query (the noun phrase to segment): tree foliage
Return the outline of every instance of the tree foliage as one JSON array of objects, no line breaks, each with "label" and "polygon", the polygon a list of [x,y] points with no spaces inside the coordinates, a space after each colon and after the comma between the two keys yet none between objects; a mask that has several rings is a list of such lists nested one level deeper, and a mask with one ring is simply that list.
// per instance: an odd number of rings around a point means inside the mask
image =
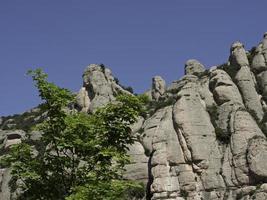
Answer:
[{"label": "tree foliage", "polygon": [[47,112],[47,119],[36,127],[42,132],[41,143],[43,144],[43,148],[37,152],[34,147],[30,142],[24,141],[20,144],[13,146],[8,154],[2,159],[2,163],[11,166],[12,172],[12,183],[21,189],[20,199],[24,199],[35,200],[39,199],[52,200],[59,200],[63,199],[72,200],[83,200],[87,199],[96,200],[101,199],[112,200],[127,199],[128,192],[136,189],[142,192],[142,187],[135,182],[126,181],[122,179],[123,168],[129,162],[129,158],[127,154],[127,146],[134,143],[135,138],[131,133],[130,125],[135,122],[140,113],[144,112],[142,102],[138,97],[121,95],[117,97],[117,101],[106,106],[89,115],[68,109],[68,105],[73,102],[74,96],[71,92],[47,81],[47,75],[39,69],[28,72],[32,77],[39,92],[39,95],[43,101],[42,109]]}]

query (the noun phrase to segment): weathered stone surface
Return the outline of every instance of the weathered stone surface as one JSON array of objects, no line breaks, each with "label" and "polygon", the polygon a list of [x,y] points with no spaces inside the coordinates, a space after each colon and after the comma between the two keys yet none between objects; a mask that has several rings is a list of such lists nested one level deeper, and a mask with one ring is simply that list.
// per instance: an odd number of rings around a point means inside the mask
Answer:
[{"label": "weathered stone surface", "polygon": [[173,198],[177,198],[180,190],[177,174],[172,172],[176,166],[177,166],[181,163],[185,163],[183,155],[182,150],[179,143],[178,138],[173,126],[172,115],[172,107],[170,106],[163,109],[157,111],[144,125],[144,130],[143,137],[144,145],[150,155],[151,163],[151,173],[153,180],[151,187],[152,199]]},{"label": "weathered stone surface", "polygon": [[128,154],[130,155],[131,159],[131,163],[126,166],[126,171],[124,176],[126,179],[143,181],[146,185],[148,178],[148,168],[147,170],[148,162],[148,158],[149,157],[145,156],[145,152],[143,147],[139,142],[135,142],[133,145],[129,146],[129,149]]},{"label": "weathered stone surface", "polygon": [[[193,172],[197,173],[201,173],[200,178],[202,183],[202,187],[208,190],[214,188],[223,188],[224,186],[223,180],[219,173],[220,164],[221,156],[216,139],[215,132],[214,128],[210,120],[210,116],[201,102],[201,98],[197,91],[197,86],[192,83],[187,83],[181,90],[178,94],[179,98],[177,102],[174,106],[173,113],[174,122],[176,130],[178,134],[180,141],[184,141],[182,147],[185,157],[186,161],[193,164],[192,166]],[[196,181],[195,181],[196,185],[200,184]]]},{"label": "weathered stone surface", "polygon": [[233,156],[233,163],[236,177],[240,185],[241,184],[250,184],[249,169],[246,156],[248,147],[248,144],[251,138],[258,136],[264,137],[264,135],[253,118],[252,117],[247,111],[241,110],[237,110],[234,115],[233,132],[231,138],[230,145]]},{"label": "weathered stone surface", "polygon": [[253,74],[250,70],[249,64],[243,44],[239,42],[235,42],[231,47],[231,54],[229,59],[230,63],[230,67],[238,71],[236,73],[234,76],[234,81],[237,85],[242,96],[245,105],[248,110],[259,123],[262,120],[263,116],[263,112],[262,107],[259,96],[256,89],[256,83],[255,78]]},{"label": "weathered stone surface", "polygon": [[198,90],[200,97],[202,101],[201,101],[204,107],[208,110],[214,106],[215,104],[213,93],[211,92],[209,88],[210,80],[208,75],[201,77],[198,82]]},{"label": "weathered stone surface", "polygon": [[215,132],[213,127],[210,121],[210,118],[207,112],[204,108],[200,101],[200,97],[196,89],[194,84],[186,84],[179,93],[179,99],[174,107],[173,113],[174,117],[174,121],[176,128],[182,130],[183,137],[185,138],[188,147],[191,151],[192,157],[192,161],[196,160],[197,161],[207,160],[210,152],[210,148],[206,145],[201,145],[201,141],[210,140],[211,144],[215,141]]},{"label": "weathered stone surface", "polygon": [[250,199],[253,200],[266,200],[267,198],[267,193],[265,192],[260,192],[253,194]]},{"label": "weathered stone surface", "polygon": [[198,79],[198,77],[194,75],[186,75],[184,76],[179,80],[172,82],[172,84],[167,88],[167,92],[175,94],[177,94],[181,89],[184,85],[190,82],[190,83],[192,82],[197,83]]},{"label": "weathered stone surface", "polygon": [[[267,74],[267,37],[265,32],[263,39],[260,43],[255,50],[256,51],[252,54],[255,54],[252,60],[252,64],[251,67],[257,79],[257,83],[259,87],[259,90],[265,102],[263,104],[267,105],[266,104],[267,100],[267,80],[266,82]],[[266,119],[265,118],[263,123],[266,123]]]},{"label": "weathered stone surface", "polygon": [[89,111],[90,103],[90,99],[87,91],[85,87],[82,87],[78,93],[76,97],[76,103],[79,111],[87,113]]},{"label": "weathered stone surface", "polygon": [[0,169],[0,182],[1,186],[0,195],[0,199],[7,200],[11,200],[11,195],[12,195],[10,191],[9,184],[9,182],[11,178],[10,169],[4,168],[5,169]]},{"label": "weathered stone surface", "polygon": [[119,94],[120,93],[130,94],[128,91],[124,90],[121,86],[117,84],[110,70],[102,65],[90,64],[85,70],[83,76],[83,87],[86,88],[87,94],[88,92],[89,100],[85,97],[86,93],[83,88],[82,90],[81,88],[82,98],[82,105],[86,106],[81,110],[88,110],[87,106],[88,108],[89,106],[89,111],[93,111],[96,109],[105,105],[111,101],[115,100],[115,96]]},{"label": "weathered stone surface", "polygon": [[256,53],[252,60],[251,66],[252,70],[256,72],[256,73],[260,73],[261,72],[267,70],[266,59],[265,61],[264,53],[262,47],[262,43],[260,43],[256,49],[255,52]]},{"label": "weathered stone surface", "polygon": [[256,187],[257,186],[246,186],[242,188],[236,190],[237,197],[243,197],[248,196],[249,198],[249,195],[255,193]]},{"label": "weathered stone surface", "polygon": [[222,104],[230,101],[236,104],[243,104],[243,101],[241,96],[237,87],[234,83],[231,78],[225,71],[218,69],[211,71],[210,79],[210,83],[209,83],[211,91],[213,92],[214,98],[216,102],[218,105],[222,105]]},{"label": "weathered stone surface", "polygon": [[1,143],[0,144],[0,148],[7,151],[12,145],[17,144],[21,142],[21,140],[25,138],[25,132],[21,130],[7,130],[3,131],[0,131],[0,139]]},{"label": "weathered stone surface", "polygon": [[131,125],[132,134],[136,135],[137,133],[139,136],[140,133],[139,132],[143,125],[144,121],[145,121],[143,117],[139,116],[137,119],[137,121],[135,123]]},{"label": "weathered stone surface", "polygon": [[188,75],[197,75],[197,76],[202,74],[205,70],[205,67],[198,61],[194,59],[191,59],[187,61],[185,65],[185,74]]},{"label": "weathered stone surface", "polygon": [[211,77],[210,82],[210,88],[213,93],[215,101],[218,106],[216,106],[209,110],[211,117],[217,128],[217,136],[219,133],[220,137],[222,137],[226,139],[230,137],[233,131],[231,129],[231,125],[233,120],[233,116],[236,110],[237,110],[244,107],[243,103],[242,98],[237,87],[233,82],[230,77],[225,71],[218,69],[212,71],[210,77]]},{"label": "weathered stone surface", "polygon": [[160,109],[152,116],[145,121],[143,127],[142,126],[144,133],[143,131],[142,138],[142,143],[146,151],[147,155],[148,155],[152,154],[153,150],[152,146],[152,142],[154,135],[155,135],[161,120],[165,112],[164,109]]},{"label": "weathered stone surface", "polygon": [[262,96],[266,103],[267,101],[267,70],[265,71],[264,71],[258,74],[257,76],[258,84],[262,93]]},{"label": "weathered stone surface", "polygon": [[159,76],[155,76],[154,78],[153,76],[152,83],[152,89],[151,93],[152,95],[152,99],[158,101],[161,96],[165,93],[166,89],[166,84],[163,78]]},{"label": "weathered stone surface", "polygon": [[261,179],[267,181],[267,143],[266,138],[262,136],[263,137],[257,137],[253,138],[249,141],[248,148],[247,160],[248,162],[249,168],[254,175],[256,175],[261,181]]},{"label": "weathered stone surface", "polygon": [[[215,69],[212,73],[210,82],[211,90],[213,90],[216,102],[220,105],[216,113],[217,115],[216,124],[219,129],[221,135],[224,135],[224,137],[230,137],[230,148],[227,148],[223,159],[223,176],[225,181],[228,186],[243,184],[249,184],[250,181],[249,176],[249,168],[246,161],[246,153],[248,146],[248,141],[253,137],[257,135],[263,135],[263,134],[254,120],[248,112],[246,112],[239,94],[239,98],[236,98],[235,94],[238,95],[239,93],[235,85],[231,80],[229,76],[227,76],[222,72]],[[225,90],[217,90],[218,87],[228,87],[227,90],[230,95],[226,95]]]},{"label": "weathered stone surface", "polygon": [[253,116],[257,121],[261,121],[263,116],[263,112],[262,107],[260,100],[260,98],[256,90],[254,81],[251,73],[249,67],[245,66],[246,67],[242,67],[237,73],[235,77],[236,82],[239,89],[242,95],[244,102],[245,105],[248,110]]},{"label": "weathered stone surface", "polygon": [[230,58],[231,66],[236,69],[239,69],[244,66],[249,66],[248,57],[247,59],[245,48],[244,50],[244,46],[241,42],[237,41],[232,44],[230,51]]},{"label": "weathered stone surface", "polygon": [[267,183],[265,183],[261,185],[260,188],[261,190],[267,193]]},{"label": "weathered stone surface", "polygon": [[234,169],[233,164],[233,157],[230,146],[229,146],[225,149],[222,162],[222,176],[224,180],[226,187],[234,187],[239,184],[238,183],[236,178]]},{"label": "weathered stone surface", "polygon": [[263,37],[263,39],[261,43],[262,43],[262,47],[263,55],[265,59],[265,64],[267,61],[267,34],[266,31]]}]

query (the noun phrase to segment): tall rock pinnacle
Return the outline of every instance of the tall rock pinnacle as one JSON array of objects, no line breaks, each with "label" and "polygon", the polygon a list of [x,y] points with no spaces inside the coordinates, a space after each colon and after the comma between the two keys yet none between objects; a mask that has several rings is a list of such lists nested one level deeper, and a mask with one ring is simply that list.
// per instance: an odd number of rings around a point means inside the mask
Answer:
[{"label": "tall rock pinnacle", "polygon": [[130,94],[128,91],[124,90],[121,86],[117,84],[111,72],[111,70],[102,65],[92,64],[90,64],[85,70],[83,74],[83,86],[79,92],[77,96],[77,105],[78,109],[84,111],[84,112],[93,111],[99,107],[106,105],[107,103],[115,100],[115,96],[119,94],[119,93],[123,93]]}]

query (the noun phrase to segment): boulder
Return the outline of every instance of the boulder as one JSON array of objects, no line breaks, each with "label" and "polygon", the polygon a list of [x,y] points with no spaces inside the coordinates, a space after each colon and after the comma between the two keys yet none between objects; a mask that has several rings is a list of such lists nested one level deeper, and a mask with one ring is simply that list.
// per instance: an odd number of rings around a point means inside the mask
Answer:
[{"label": "boulder", "polygon": [[198,76],[202,74],[205,70],[205,68],[199,61],[194,59],[191,59],[187,61],[185,65],[185,75],[194,75]]},{"label": "boulder", "polygon": [[152,97],[153,100],[158,101],[160,97],[162,97],[166,90],[166,84],[162,77],[158,76],[154,76],[156,77],[153,77],[152,82],[152,89],[151,93]]}]

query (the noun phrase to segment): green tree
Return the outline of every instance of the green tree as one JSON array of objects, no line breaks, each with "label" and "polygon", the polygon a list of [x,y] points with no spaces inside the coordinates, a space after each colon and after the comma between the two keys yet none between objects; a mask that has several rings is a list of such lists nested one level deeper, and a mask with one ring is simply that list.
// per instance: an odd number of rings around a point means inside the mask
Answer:
[{"label": "green tree", "polygon": [[41,142],[43,147],[37,153],[30,141],[25,141],[12,147],[9,154],[2,159],[2,163],[11,166],[13,177],[11,183],[14,188],[18,187],[23,191],[19,198],[33,200],[41,199],[48,200],[59,200],[63,199],[74,200],[83,200],[87,199],[96,200],[101,199],[112,200],[127,199],[127,195],[133,190],[142,191],[142,187],[135,182],[127,181],[122,179],[122,174],[124,166],[129,162],[129,158],[127,154],[127,146],[134,143],[135,138],[131,133],[130,125],[136,122],[138,116],[144,112],[142,102],[138,97],[121,95],[117,97],[117,101],[97,110],[94,114],[87,114],[75,112],[67,107],[74,101],[74,96],[70,91],[58,87],[54,84],[47,81],[47,75],[39,69],[28,72],[32,77],[39,92],[39,95],[43,101],[42,108],[47,114],[46,120],[42,123],[36,126],[42,133]]}]

